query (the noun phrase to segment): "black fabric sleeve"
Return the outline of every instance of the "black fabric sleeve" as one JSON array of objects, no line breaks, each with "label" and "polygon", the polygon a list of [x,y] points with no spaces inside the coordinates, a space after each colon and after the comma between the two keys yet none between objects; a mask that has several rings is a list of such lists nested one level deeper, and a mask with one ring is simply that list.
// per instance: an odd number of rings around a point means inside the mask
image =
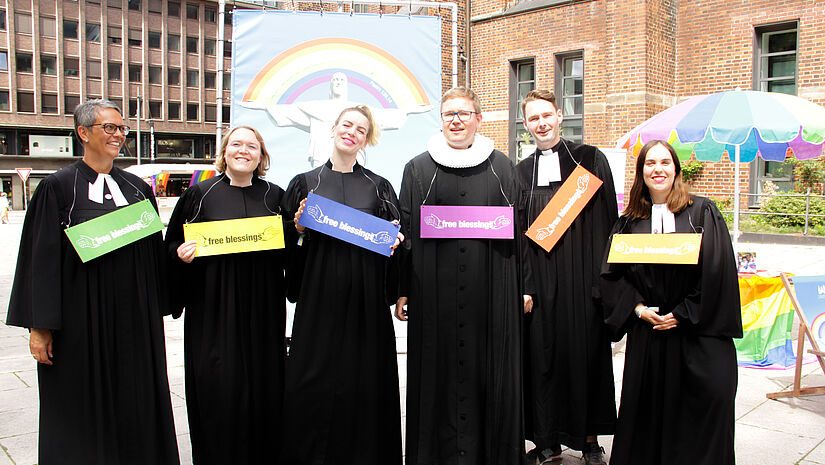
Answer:
[{"label": "black fabric sleeve", "polygon": [[193,215],[193,208],[197,206],[202,196],[201,187],[195,185],[185,191],[176,204],[168,224],[164,243],[166,255],[169,289],[169,303],[172,314],[176,319],[181,315],[186,304],[189,286],[187,281],[193,265],[185,263],[178,257],[177,252],[178,247],[185,242],[183,226]]},{"label": "black fabric sleeve", "polygon": [[[299,237],[297,230],[292,238],[294,245],[288,248],[286,275],[287,289],[286,293],[288,301],[296,303],[300,294],[308,248],[311,241],[311,230],[305,229],[304,233]],[[292,222],[301,202],[307,195],[307,187],[304,174],[299,174],[290,181],[284,197],[284,206],[286,214],[284,222]],[[293,222],[292,229],[296,229]]]},{"label": "black fabric sleeve", "polygon": [[607,260],[613,236],[621,232],[627,222],[626,218],[622,217],[614,225],[607,242],[604,252],[598,289],[595,294],[603,309],[605,322],[612,331],[612,337],[614,341],[618,341],[627,333],[630,326],[636,322],[635,307],[639,302],[644,302],[644,298],[627,278],[628,264],[608,264]]}]

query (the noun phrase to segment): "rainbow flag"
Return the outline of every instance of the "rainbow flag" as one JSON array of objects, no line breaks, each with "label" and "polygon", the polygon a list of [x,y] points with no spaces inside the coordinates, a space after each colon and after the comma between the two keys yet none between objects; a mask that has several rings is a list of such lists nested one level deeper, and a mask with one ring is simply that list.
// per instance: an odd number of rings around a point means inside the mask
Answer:
[{"label": "rainbow flag", "polygon": [[790,299],[779,277],[769,277],[752,276],[739,278],[739,287],[744,335],[742,339],[734,339],[739,366],[766,368],[785,368],[794,364],[796,360],[794,354],[792,344],[792,331],[794,315]]},{"label": "rainbow flag", "polygon": [[216,173],[215,170],[195,170],[192,175],[190,182],[190,187],[200,182],[214,177]]},{"label": "rainbow flag", "polygon": [[154,176],[155,186],[156,184],[156,189],[165,189],[168,181],[170,177],[170,173],[161,173]]}]

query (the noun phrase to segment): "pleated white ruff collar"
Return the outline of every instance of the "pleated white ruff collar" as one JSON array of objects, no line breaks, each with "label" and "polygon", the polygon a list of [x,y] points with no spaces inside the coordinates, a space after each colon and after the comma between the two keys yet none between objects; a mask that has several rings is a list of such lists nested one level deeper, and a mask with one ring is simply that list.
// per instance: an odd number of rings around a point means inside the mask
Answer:
[{"label": "pleated white ruff collar", "polygon": [[476,166],[487,160],[494,149],[494,142],[490,139],[480,134],[476,134],[472,145],[467,149],[457,149],[450,147],[447,143],[443,133],[439,133],[430,138],[427,144],[427,149],[434,161],[441,165],[452,168],[467,168]]}]

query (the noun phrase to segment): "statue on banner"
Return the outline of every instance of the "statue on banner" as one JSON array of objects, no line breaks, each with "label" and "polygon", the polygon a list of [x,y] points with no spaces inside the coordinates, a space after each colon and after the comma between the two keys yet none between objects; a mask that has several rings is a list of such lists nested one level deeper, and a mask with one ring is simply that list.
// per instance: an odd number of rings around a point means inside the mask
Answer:
[{"label": "statue on banner", "polygon": [[[346,74],[338,71],[331,76],[329,96],[328,100],[316,100],[283,104],[267,104],[250,100],[241,102],[241,106],[252,109],[264,110],[275,124],[281,127],[293,127],[308,132],[310,136],[308,155],[308,160],[313,168],[327,161],[333,149],[331,131],[336,118],[343,109],[359,104],[348,99],[348,80]],[[406,122],[408,115],[424,113],[430,110],[433,106],[424,104],[406,108],[369,108],[381,130],[392,130],[401,128]],[[365,160],[363,150],[358,157],[358,162],[363,165]]]}]

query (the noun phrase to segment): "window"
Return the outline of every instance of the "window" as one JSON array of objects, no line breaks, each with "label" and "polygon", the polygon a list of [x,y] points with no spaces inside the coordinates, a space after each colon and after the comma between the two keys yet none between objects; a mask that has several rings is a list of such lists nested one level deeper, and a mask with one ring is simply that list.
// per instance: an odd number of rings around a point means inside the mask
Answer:
[{"label": "window", "polygon": [[228,123],[231,119],[230,106],[223,105],[222,110],[222,122]]},{"label": "window", "polygon": [[188,103],[187,106],[187,120],[190,121],[198,121],[199,104],[195,103]]},{"label": "window", "polygon": [[8,52],[6,51],[0,51],[0,70],[8,70]]},{"label": "window", "polygon": [[204,39],[204,54],[209,56],[213,56],[216,55],[216,41],[212,39]]},{"label": "window", "polygon": [[91,79],[101,79],[101,62],[97,60],[87,60],[87,77]]},{"label": "window", "polygon": [[32,26],[31,15],[26,13],[15,13],[15,26],[16,32],[26,34],[32,34]]},{"label": "window", "polygon": [[167,5],[167,15],[171,17],[180,17],[180,3],[176,2],[168,2]]},{"label": "window", "polygon": [[128,6],[129,10],[141,11],[141,1],[139,0],[128,0]]},{"label": "window", "polygon": [[100,42],[100,25],[93,23],[86,23],[86,40],[92,42]]},{"label": "window", "polygon": [[162,101],[149,101],[148,105],[149,107],[149,118],[154,119],[162,119]]},{"label": "window", "polygon": [[180,51],[180,35],[174,34],[167,34],[167,49],[170,51]]},{"label": "window", "polygon": [[73,114],[75,109],[80,103],[80,96],[74,95],[65,95],[64,100],[64,114]]},{"label": "window", "polygon": [[192,19],[196,20],[198,19],[199,7],[197,4],[190,3],[186,3],[186,15],[187,19]]},{"label": "window", "polygon": [[55,94],[50,94],[43,93],[41,96],[41,113],[58,113],[58,96]]},{"label": "window", "polygon": [[188,36],[186,38],[186,52],[189,53],[197,53],[198,51],[198,37]]},{"label": "window", "polygon": [[216,73],[214,72],[205,72],[204,77],[204,87],[208,89],[215,89],[216,87]]},{"label": "window", "polygon": [[230,40],[225,40],[224,43],[224,57],[228,57],[227,58],[232,56],[232,41]]},{"label": "window", "polygon": [[[0,30],[6,30],[6,10],[4,9],[0,9]],[[8,91],[5,91],[8,98]]]},{"label": "window", "polygon": [[122,0],[107,0],[107,5],[111,8],[122,9]]},{"label": "window", "polygon": [[32,92],[28,92],[18,91],[17,96],[18,112],[35,113],[34,99],[34,95]]},{"label": "window", "polygon": [[150,84],[162,84],[162,67],[158,66],[149,66],[149,75],[148,79]]},{"label": "window", "polygon": [[168,77],[167,81],[168,85],[180,85],[180,71],[182,70],[178,69],[170,68],[167,73]]},{"label": "window", "polygon": [[557,73],[556,88],[557,103],[562,111],[563,119],[561,126],[561,133],[564,138],[579,143],[583,142],[583,108],[584,104],[583,89],[583,57],[580,52],[575,54],[557,55],[557,69],[562,72]]},{"label": "window", "polygon": [[57,61],[56,56],[50,55],[40,55],[40,72],[45,75],[57,75]]},{"label": "window", "polygon": [[189,87],[198,87],[199,83],[198,82],[198,74],[199,74],[197,70],[187,70],[186,73],[186,86]]},{"label": "window", "polygon": [[138,108],[137,101],[136,99],[130,99],[128,105],[128,116],[131,117],[136,117],[137,115]]},{"label": "window", "polygon": [[224,21],[226,25],[232,25],[232,22],[233,8],[231,5],[227,5],[225,9],[225,15]]},{"label": "window", "polygon": [[129,82],[142,82],[142,66],[139,64],[129,64],[128,66]]},{"label": "window", "polygon": [[16,72],[33,73],[33,59],[31,53],[25,53],[17,52],[15,56],[16,62]]},{"label": "window", "polygon": [[64,75],[67,76],[77,77],[79,74],[79,58],[74,58],[64,57]]},{"label": "window", "polygon": [[39,17],[40,34],[44,37],[56,37],[57,33],[56,27],[56,22],[55,18],[47,17]]},{"label": "window", "polygon": [[[753,88],[757,90],[783,93],[793,95],[797,94],[797,76],[798,26],[796,22],[790,22],[759,27],[755,28]],[[793,187],[794,162],[790,160],[782,162],[778,161],[766,161],[759,156],[755,163],[751,163],[750,184],[750,192],[760,194],[763,190],[765,182],[770,181],[777,185],[780,191],[791,191]],[[749,207],[758,207],[760,197],[756,196],[749,196]]]},{"label": "window", "polygon": [[224,90],[227,90],[231,88],[231,73],[227,71],[226,70],[223,74],[223,86],[222,86]]},{"label": "window", "polygon": [[535,88],[535,65],[533,59],[511,62],[510,81],[510,109],[509,113],[510,125],[509,129],[510,137],[509,150],[511,154],[517,154],[518,160],[528,155],[521,153],[521,146],[527,144],[531,143],[530,135],[524,126],[521,105],[524,98],[529,92]]},{"label": "window", "polygon": [[69,20],[63,20],[63,38],[70,39],[78,39],[78,25],[77,21]]},{"label": "window", "polygon": [[217,19],[217,11],[213,8],[206,8],[205,7],[204,12],[205,21],[213,23],[215,23]]},{"label": "window", "polygon": [[147,44],[149,48],[157,49],[161,49],[162,33],[157,31],[148,31]]},{"label": "window", "polygon": [[142,33],[141,29],[131,28],[129,30],[128,44],[131,46],[140,46],[142,43]]},{"label": "window", "polygon": [[162,0],[149,0],[148,5],[148,10],[151,14],[152,13],[162,14],[162,7],[163,5]]},{"label": "window", "polygon": [[122,44],[122,31],[120,27],[116,26],[108,26],[108,42],[111,44]]},{"label": "window", "polygon": [[107,65],[107,69],[108,79],[111,80],[120,81],[122,78],[122,64],[117,62],[109,62]]},{"label": "window", "polygon": [[180,102],[168,102],[167,104],[168,120],[180,120]]},{"label": "window", "polygon": [[205,107],[205,121],[208,122],[216,122],[217,120],[217,112],[216,114],[217,109],[216,105],[206,104]]},{"label": "window", "polygon": [[10,109],[10,104],[9,91],[7,90],[0,90],[0,110],[9,111]]}]

